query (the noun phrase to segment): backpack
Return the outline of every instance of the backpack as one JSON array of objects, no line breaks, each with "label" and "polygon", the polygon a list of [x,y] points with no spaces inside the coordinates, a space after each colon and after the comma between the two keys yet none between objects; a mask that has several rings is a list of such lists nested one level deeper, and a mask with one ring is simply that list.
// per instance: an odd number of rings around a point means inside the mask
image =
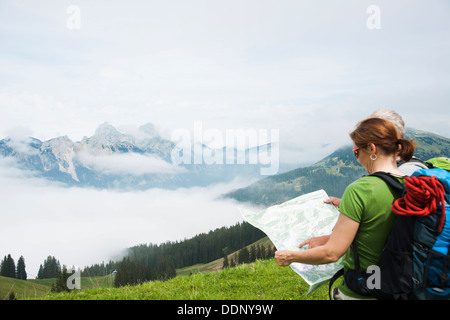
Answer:
[{"label": "backpack", "polygon": [[428,160],[424,163],[430,168],[439,168],[444,169],[448,171],[450,171],[450,159],[446,157],[437,157]]},{"label": "backpack", "polygon": [[[340,270],[331,278],[329,286],[329,294],[331,299],[331,287],[333,282],[342,275],[347,286],[353,291],[364,296],[370,296],[380,299],[408,299],[432,300],[450,299],[450,171],[439,168],[421,169],[414,172],[411,177],[406,177],[405,186],[390,174],[379,172],[371,174],[384,180],[392,190],[402,191],[403,196],[395,201],[391,209],[397,217],[378,262],[372,270],[378,271],[379,281],[371,282],[374,278],[372,274],[362,271],[359,266],[358,251],[356,243],[352,242],[352,249],[354,254],[355,270]],[[427,210],[419,210],[416,203],[425,193],[421,188],[417,189],[418,185],[430,183],[439,191],[438,199],[432,203],[427,204]],[[412,213],[411,207],[417,212]]]}]

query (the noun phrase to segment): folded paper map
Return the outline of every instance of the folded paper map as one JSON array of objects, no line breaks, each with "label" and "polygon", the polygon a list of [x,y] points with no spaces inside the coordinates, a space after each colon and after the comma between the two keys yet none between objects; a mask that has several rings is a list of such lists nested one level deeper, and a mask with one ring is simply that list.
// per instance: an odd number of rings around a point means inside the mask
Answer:
[{"label": "folded paper map", "polygon": [[[307,248],[298,248],[299,243],[312,237],[326,235],[330,234],[337,220],[339,212],[333,205],[324,203],[324,200],[329,198],[324,189],[303,195],[285,202],[279,205],[272,206],[259,212],[255,212],[245,209],[240,209],[241,213],[246,221],[264,232],[270,239],[278,250],[303,250]],[[312,265],[297,263],[293,263],[289,266],[306,281],[310,286],[308,294],[312,292],[325,283],[333,276],[335,272],[342,268],[341,258],[338,262],[324,265]]]}]

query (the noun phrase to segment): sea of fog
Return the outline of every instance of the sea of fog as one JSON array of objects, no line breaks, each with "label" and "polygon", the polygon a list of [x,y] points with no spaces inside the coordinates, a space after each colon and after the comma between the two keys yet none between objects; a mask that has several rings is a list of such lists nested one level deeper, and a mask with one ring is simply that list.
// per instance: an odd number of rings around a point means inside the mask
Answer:
[{"label": "sea of fog", "polygon": [[229,226],[243,220],[238,209],[244,206],[232,200],[219,199],[220,195],[236,188],[245,186],[248,182],[243,181],[211,186],[173,190],[153,189],[145,191],[133,191],[99,190],[87,188],[66,187],[37,177],[31,172],[17,169],[4,159],[0,159],[0,259],[10,253],[16,264],[20,256],[24,256],[28,278],[36,278],[39,267],[48,256],[53,256],[66,266],[73,265],[83,267],[120,257],[124,249],[138,244],[182,240],[224,226]]}]

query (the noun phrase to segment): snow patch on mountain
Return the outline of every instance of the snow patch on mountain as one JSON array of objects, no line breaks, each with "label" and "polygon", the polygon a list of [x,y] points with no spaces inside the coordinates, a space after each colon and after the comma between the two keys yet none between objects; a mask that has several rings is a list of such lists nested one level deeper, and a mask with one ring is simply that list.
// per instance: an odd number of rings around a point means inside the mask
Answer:
[{"label": "snow patch on mountain", "polygon": [[41,158],[44,165],[44,169],[48,171],[54,167],[54,160],[56,160],[56,163],[60,172],[68,173],[75,181],[79,182],[77,175],[75,166],[73,160],[76,155],[76,145],[66,136],[56,138],[43,142],[40,148],[42,156]]}]

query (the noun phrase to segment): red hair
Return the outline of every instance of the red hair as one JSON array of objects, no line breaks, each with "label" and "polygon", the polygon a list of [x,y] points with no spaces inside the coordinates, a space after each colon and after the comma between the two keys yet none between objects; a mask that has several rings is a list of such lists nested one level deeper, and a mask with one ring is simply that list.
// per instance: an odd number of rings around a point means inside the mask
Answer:
[{"label": "red hair", "polygon": [[361,147],[373,142],[385,155],[398,155],[403,161],[409,161],[414,154],[416,145],[412,140],[404,139],[400,137],[394,125],[390,121],[380,118],[368,118],[358,123],[356,129],[349,134],[355,145]]}]

